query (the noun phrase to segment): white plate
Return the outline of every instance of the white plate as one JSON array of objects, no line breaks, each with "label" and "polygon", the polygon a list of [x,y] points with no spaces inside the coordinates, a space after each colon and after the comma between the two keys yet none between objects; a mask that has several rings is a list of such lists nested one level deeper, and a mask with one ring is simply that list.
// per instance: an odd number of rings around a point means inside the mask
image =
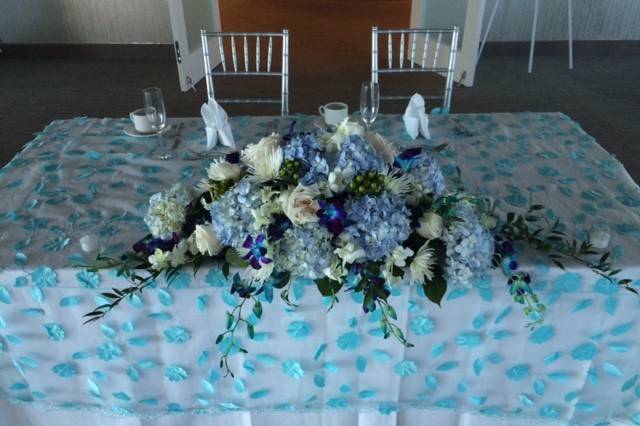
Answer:
[{"label": "white plate", "polygon": [[[156,136],[157,134],[156,132],[144,133],[138,132],[133,125],[134,124],[127,124],[129,125],[125,126],[123,130],[125,134],[131,137],[145,137]],[[170,130],[172,128],[172,124],[168,124],[162,129],[160,133],[163,134]]]}]

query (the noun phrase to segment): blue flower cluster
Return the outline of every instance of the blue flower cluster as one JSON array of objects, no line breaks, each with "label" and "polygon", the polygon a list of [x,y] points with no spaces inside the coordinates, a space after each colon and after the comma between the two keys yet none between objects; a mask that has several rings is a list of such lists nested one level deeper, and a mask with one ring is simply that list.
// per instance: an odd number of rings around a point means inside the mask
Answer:
[{"label": "blue flower cluster", "polygon": [[341,146],[335,166],[341,170],[352,170],[355,175],[365,171],[374,170],[382,172],[384,164],[378,153],[374,149],[371,144],[361,137],[357,135],[351,135]]},{"label": "blue flower cluster", "polygon": [[414,158],[412,165],[408,172],[420,186],[421,193],[433,193],[437,195],[444,193],[445,189],[445,181],[441,170],[434,157],[425,153],[423,153]]},{"label": "blue flower cluster", "polygon": [[347,216],[347,226],[344,231],[355,240],[365,251],[368,258],[374,261],[382,260],[399,244],[405,241],[409,236],[411,230],[409,217],[410,213],[402,198],[395,197],[385,192],[378,197],[367,196],[351,199],[345,205]]},{"label": "blue flower cluster", "polygon": [[246,177],[238,182],[235,186],[226,192],[219,200],[212,202],[211,207],[212,226],[220,242],[224,245],[240,248],[248,235],[254,235],[258,233],[258,228],[251,210],[257,210],[262,204],[259,187],[254,186]]},{"label": "blue flower cluster", "polygon": [[318,226],[315,222],[298,227],[293,227],[286,230],[282,239],[278,240],[275,244],[276,258],[277,260],[276,269],[290,272],[292,276],[314,279],[321,278],[324,274],[324,270],[330,266],[335,257],[332,242],[333,235],[324,227]]},{"label": "blue flower cluster", "polygon": [[467,287],[471,285],[471,279],[484,273],[491,265],[492,256],[494,251],[494,238],[487,228],[483,226],[474,206],[466,201],[460,201],[456,207],[456,216],[462,221],[455,221],[445,230],[444,235],[447,246],[446,256],[447,260],[446,270],[448,283],[452,286],[462,285]]},{"label": "blue flower cluster", "polygon": [[303,164],[305,172],[300,181],[304,185],[308,186],[317,183],[318,181],[326,179],[329,173],[329,166],[321,150],[321,146],[312,134],[307,133],[298,136],[291,140],[283,149],[284,156],[285,160],[300,160]]}]

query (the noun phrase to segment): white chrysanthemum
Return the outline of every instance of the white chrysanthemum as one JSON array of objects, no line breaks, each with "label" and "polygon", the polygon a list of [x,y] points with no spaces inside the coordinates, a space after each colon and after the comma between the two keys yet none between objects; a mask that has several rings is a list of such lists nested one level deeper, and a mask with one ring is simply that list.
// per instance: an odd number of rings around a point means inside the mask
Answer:
[{"label": "white chrysanthemum", "polygon": [[395,195],[401,195],[408,194],[414,191],[416,187],[415,179],[411,175],[407,174],[397,174],[392,172],[387,168],[385,171],[385,181],[384,179],[385,188],[391,193]]},{"label": "white chrysanthemum", "polygon": [[280,168],[283,161],[283,151],[279,144],[280,136],[274,133],[271,136],[263,138],[256,144],[249,145],[243,149],[241,156],[243,163],[247,165],[251,173],[258,181],[265,181],[276,178],[279,174]]},{"label": "white chrysanthemum", "polygon": [[284,192],[280,194],[279,199],[283,212],[293,224],[298,226],[307,223],[318,221],[317,213],[319,206],[316,198],[321,194],[317,185],[305,186],[299,183],[293,190]]},{"label": "white chrysanthemum", "polygon": [[436,213],[432,212],[426,212],[419,220],[419,226],[415,231],[421,236],[429,240],[433,239],[437,239],[441,237],[443,232],[444,226],[442,217]]},{"label": "white chrysanthemum", "polygon": [[433,254],[433,250],[428,245],[427,241],[418,251],[409,266],[409,283],[413,284],[417,282],[431,281],[433,278],[433,273],[432,269],[436,260]]},{"label": "white chrysanthemum", "polygon": [[402,268],[406,266],[406,259],[414,254],[413,250],[398,245],[392,251],[388,257],[386,258],[382,273],[384,278],[392,285],[396,285],[401,283],[401,280],[399,276],[393,276],[393,270],[394,266],[397,267]]},{"label": "white chrysanthemum", "polygon": [[393,143],[389,141],[381,135],[377,133],[368,133],[368,139],[371,144],[376,151],[383,159],[387,164],[392,164],[399,152]]},{"label": "white chrysanthemum", "polygon": [[178,268],[186,263],[186,255],[188,248],[189,250],[189,245],[187,240],[183,240],[173,248],[171,252],[168,253],[168,259],[170,263],[171,267]]},{"label": "white chrysanthemum", "polygon": [[239,180],[242,176],[242,169],[239,164],[231,163],[221,158],[217,158],[209,166],[207,171],[207,175],[209,179],[215,181],[219,181],[230,180],[235,181]]},{"label": "white chrysanthemum", "polygon": [[165,252],[158,248],[157,247],[153,254],[149,256],[148,260],[151,265],[152,269],[160,271],[166,268],[170,265],[170,252]]}]

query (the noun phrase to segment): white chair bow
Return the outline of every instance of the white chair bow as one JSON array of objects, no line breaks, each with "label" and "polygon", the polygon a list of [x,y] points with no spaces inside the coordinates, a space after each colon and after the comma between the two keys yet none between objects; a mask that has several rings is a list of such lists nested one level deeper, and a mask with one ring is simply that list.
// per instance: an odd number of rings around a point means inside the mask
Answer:
[{"label": "white chair bow", "polygon": [[411,97],[403,118],[406,130],[410,137],[415,140],[420,133],[425,139],[431,139],[428,126],[429,121],[425,109],[425,102],[422,96],[416,93]]},{"label": "white chair bow", "polygon": [[231,127],[228,121],[228,116],[224,109],[214,100],[209,100],[208,103],[204,103],[201,108],[201,113],[205,126],[207,141],[207,149],[212,149],[218,144],[218,140],[222,145],[235,149],[236,147],[232,132]]}]

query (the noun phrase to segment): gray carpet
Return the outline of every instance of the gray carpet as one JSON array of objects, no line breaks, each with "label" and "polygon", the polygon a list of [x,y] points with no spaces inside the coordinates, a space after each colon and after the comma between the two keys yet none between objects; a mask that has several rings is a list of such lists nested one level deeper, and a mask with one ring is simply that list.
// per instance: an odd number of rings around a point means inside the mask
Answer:
[{"label": "gray carpet", "polygon": [[[523,44],[489,44],[479,65],[474,88],[454,88],[453,112],[556,111],[561,111],[572,117],[606,149],[621,160],[635,180],[640,180],[640,146],[637,142],[640,126],[640,42],[577,42],[575,48],[575,70],[567,70],[565,45],[540,44],[533,74],[526,74],[527,46]],[[5,164],[28,141],[51,120],[79,116],[105,117],[110,116],[122,117],[142,103],[141,88],[156,85],[163,87],[169,116],[196,116],[206,95],[203,84],[198,84],[198,92],[183,93],[179,91],[173,53],[167,45],[149,48],[108,46],[26,48],[22,46],[5,46],[0,61],[0,163]],[[358,41],[363,53],[355,55],[349,46],[341,46],[341,61],[332,61],[330,57],[313,56],[313,60],[305,61],[305,47],[298,43],[293,47],[291,91],[291,112],[315,113],[318,105],[333,100],[345,100],[353,111],[358,108],[359,84],[368,77],[369,63],[366,42],[364,38]],[[393,82],[382,82],[382,89],[402,92],[423,91],[438,81],[415,82],[411,78]],[[229,113],[277,114],[278,110],[271,107],[230,107]],[[263,86],[249,86],[236,82],[228,82],[219,90],[236,89],[241,86],[250,91],[263,91]],[[402,105],[384,104],[381,112],[401,112]]]}]

